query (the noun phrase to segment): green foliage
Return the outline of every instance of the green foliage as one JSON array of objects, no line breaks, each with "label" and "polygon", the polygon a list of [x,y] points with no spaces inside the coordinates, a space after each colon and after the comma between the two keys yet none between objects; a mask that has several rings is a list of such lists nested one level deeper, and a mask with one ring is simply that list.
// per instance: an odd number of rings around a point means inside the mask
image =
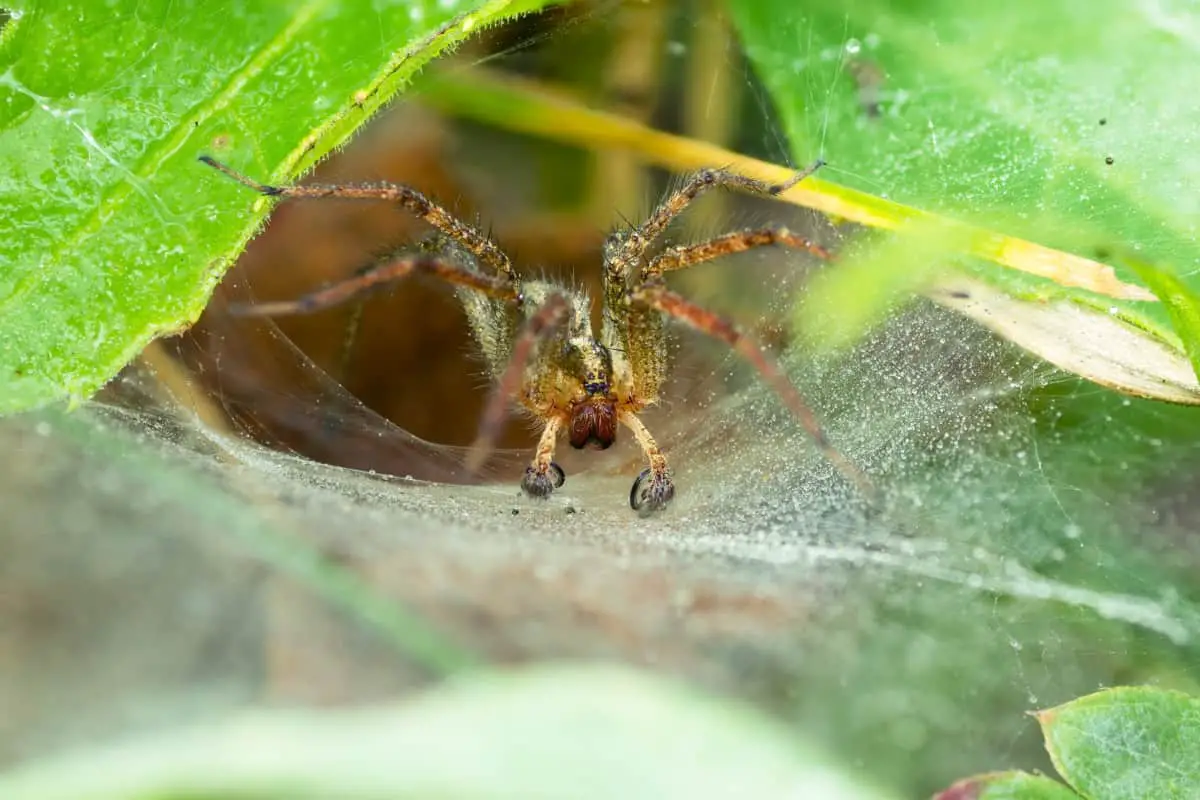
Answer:
[{"label": "green foliage", "polygon": [[936,800],[1060,800],[1081,797],[1091,800],[1179,800],[1200,796],[1200,701],[1185,694],[1151,687],[1128,687],[1102,691],[1037,714],[1048,750],[1058,772],[1079,794],[1046,778],[1016,772],[981,775],[960,782],[936,796]]},{"label": "green foliage", "polygon": [[18,2],[0,42],[0,195],[8,232],[0,241],[0,413],[9,413],[65,397],[84,398],[105,382],[156,335],[180,329],[198,317],[216,283],[269,210],[262,202],[249,214],[246,192],[197,163],[199,153],[214,154],[259,177],[291,178],[340,144],[432,57],[494,20],[539,6],[538,0],[474,0],[457,4],[367,0],[316,0],[262,3],[155,0]]},{"label": "green foliage", "polygon": [[1142,260],[1126,257],[1125,262],[1157,295],[1162,301],[1171,320],[1182,336],[1186,351],[1196,374],[1200,376],[1200,296],[1188,282],[1173,273]]},{"label": "green foliage", "polygon": [[0,779],[0,795],[9,800],[127,800],[137,798],[202,797],[206,800],[340,798],[399,800],[406,798],[585,798],[835,797],[841,800],[881,800],[886,796],[826,766],[778,724],[738,704],[716,700],[619,667],[549,667],[522,672],[477,674],[401,705],[346,712],[281,712],[245,717],[230,723],[89,755],[36,764]]},{"label": "green foliage", "polygon": [[[394,675],[405,660],[435,674],[477,663],[475,636],[532,657],[598,651],[736,679],[739,690],[875,778],[904,789],[932,786],[999,752],[1036,764],[1007,711],[1123,679],[1195,681],[1200,624],[1194,554],[1176,546],[1186,528],[1154,507],[1194,458],[1197,416],[1060,380],[1027,395],[1048,373],[1042,365],[1007,365],[1010,354],[969,326],[919,318],[836,369],[796,359],[788,367],[829,414],[835,441],[861,454],[922,512],[917,526],[879,529],[843,512],[845,498],[816,481],[809,441],[780,422],[776,400],[748,392],[714,404],[664,442],[688,479],[681,512],[648,522],[630,518],[619,467],[571,476],[572,516],[552,504],[510,515],[508,489],[389,483],[295,459],[277,463],[247,442],[221,442],[236,458],[217,461],[206,448],[173,460],[134,458],[146,441],[112,438],[102,409],[84,437],[106,442],[85,457],[66,448],[50,473],[42,451],[82,418],[49,415],[8,449],[43,454],[3,481],[7,531],[51,530],[39,543],[53,545],[75,530],[90,556],[177,535],[207,547],[237,539],[271,575],[290,577],[342,616],[339,630],[370,633],[396,658],[378,671]],[[99,11],[91,3],[31,5],[4,31],[0,54],[0,193],[17,235],[0,238],[0,413],[91,392],[156,333],[188,323],[268,209],[194,161],[207,151],[260,178],[290,179],[336,146],[437,50],[518,6],[490,3],[439,28],[457,9],[431,3],[418,22],[387,0],[258,4],[144,1]],[[825,151],[828,179],[1089,255],[1110,242],[1129,242],[1167,276],[1185,303],[1154,308],[1102,300],[1172,342],[1168,321],[1186,334],[1193,280],[1166,265],[1188,261],[1184,204],[1158,161],[1132,181],[1135,116],[1161,123],[1147,152],[1189,179],[1193,156],[1175,147],[1193,112],[1175,101],[1189,68],[1173,39],[1162,44],[1165,71],[1133,11],[1065,4],[986,8],[929,3],[797,5],[771,0],[733,8],[791,135],[797,163]],[[694,796],[722,776],[737,775],[747,796],[768,796],[774,777],[811,775],[810,760],[767,723],[689,696],[679,712],[675,688],[642,689],[597,672],[568,680],[561,673],[444,694],[432,705],[382,709],[353,742],[342,716],[292,718],[303,738],[272,740],[274,764],[243,763],[241,796],[297,796],[289,782],[302,772],[328,795],[377,776],[387,798],[419,779],[424,792],[486,754],[502,764],[470,786],[514,788],[559,777],[549,768],[584,763],[639,789],[676,778]],[[221,730],[208,737],[163,741],[122,761],[42,763],[13,778],[33,797],[121,797],[236,790],[202,783],[240,754]],[[334,565],[320,553],[359,553],[364,541],[392,567],[424,563],[450,542],[454,563],[471,565],[449,592],[397,574],[424,604],[381,593],[387,569]],[[869,283],[882,253],[892,288],[914,288],[947,245],[936,233],[885,243],[872,260],[848,261],[847,277]],[[889,67],[881,120],[867,118],[843,63],[848,39],[857,37],[861,54]],[[47,697],[121,673],[146,689],[157,684],[114,657],[101,668],[46,675]],[[183,647],[214,629],[185,615],[161,637],[135,631],[131,654]],[[1067,790],[1041,777],[1011,775],[981,779],[989,797],[1053,797]],[[853,328],[887,308],[888,292],[864,292],[829,288]],[[454,608],[490,627],[438,635],[402,609]],[[992,269],[984,274],[1019,294],[1093,297]],[[673,771],[663,752],[713,733],[714,755]],[[509,750],[522,733],[561,748],[528,767]],[[536,637],[492,610],[548,611]],[[1157,76],[1163,83],[1101,109],[1095,86],[1126,92]],[[437,747],[477,729],[488,734],[466,758]],[[1064,21],[1074,13],[1107,50],[1093,55]],[[106,559],[80,559],[94,585],[115,585]],[[558,573],[603,590],[581,599],[546,578]],[[136,415],[137,434],[171,452],[177,443]],[[35,654],[98,652],[67,636]],[[1076,151],[1101,143],[1116,159],[1101,169]],[[707,603],[716,585],[718,605],[708,615],[675,610],[674,602]],[[122,614],[89,626],[99,637],[129,629]],[[91,583],[60,569],[54,598]],[[505,97],[488,95],[497,116],[528,122]],[[614,537],[634,539],[638,558],[614,558]],[[398,729],[413,739],[411,752],[378,744]],[[360,740],[379,748],[366,767],[348,749]],[[83,590],[62,608],[106,608]],[[563,736],[602,721],[610,737]],[[168,580],[153,599],[176,598]],[[76,715],[102,720],[91,702]]]},{"label": "green foliage", "polygon": [[[771,94],[797,164],[823,155],[830,163],[823,177],[913,206],[1103,261],[1124,244],[1193,293],[1200,288],[1200,273],[1174,271],[1200,258],[1195,232],[1200,156],[1181,145],[1200,124],[1200,107],[1181,101],[1200,78],[1187,15],[1113,0],[993,3],[961,3],[950,0],[851,0],[843,2],[764,0],[730,5],[751,60]],[[1116,301],[972,261],[982,275],[1026,296],[1064,295],[1116,314],[1170,342],[1176,335],[1195,344],[1197,332],[1168,314],[1168,305]],[[1118,264],[1117,275],[1129,281],[1145,276]],[[1166,302],[1161,281],[1149,285]]]},{"label": "green foliage", "polygon": [[[93,392],[155,335],[177,330],[195,320],[217,280],[268,212],[263,202],[248,216],[235,188],[204,174],[193,157],[209,151],[256,175],[290,179],[339,145],[433,56],[496,19],[538,7],[542,0],[452,4],[315,0],[250,7],[228,1],[215,4],[124,1],[113,6],[83,1],[19,4],[0,41],[0,194],[15,232],[0,242],[0,414]],[[1195,280],[1172,269],[1195,259],[1189,204],[1178,200],[1200,162],[1174,153],[1174,145],[1198,123],[1194,109],[1175,101],[1192,81],[1186,38],[1171,23],[1110,0],[1102,10],[1074,1],[970,7],[934,0],[893,6],[872,0],[833,5],[765,0],[731,5],[751,57],[769,87],[798,162],[819,151],[832,162],[825,175],[851,187],[1093,257],[1122,247],[1135,250],[1155,271],[1120,267],[1122,277],[1141,277],[1164,301],[1163,305],[1110,300],[985,265],[972,266],[1022,295],[1062,294],[1117,314],[1197,357],[1200,341],[1182,308],[1195,306]],[[869,322],[884,288],[909,287],[909,281],[873,282],[878,270],[846,270],[830,296],[862,298],[846,307],[846,322]],[[1072,33],[1029,36],[1029,30]],[[866,112],[877,99],[879,118]]]},{"label": "green foliage", "polygon": [[1135,687],[1103,691],[1043,712],[1038,715],[1052,760],[1063,778],[1085,797],[1101,800],[1139,800],[1150,797],[1171,800],[1200,797],[1200,700],[1181,693],[1146,687]]}]

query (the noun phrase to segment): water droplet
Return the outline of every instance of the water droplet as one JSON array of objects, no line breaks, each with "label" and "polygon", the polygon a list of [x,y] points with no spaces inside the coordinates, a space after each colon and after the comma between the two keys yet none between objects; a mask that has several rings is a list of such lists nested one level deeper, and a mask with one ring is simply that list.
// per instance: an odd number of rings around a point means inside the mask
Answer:
[{"label": "water droplet", "polygon": [[855,38],[848,39],[845,44],[845,50],[847,54],[853,56],[858,54],[861,52],[862,46],[861,42]]}]

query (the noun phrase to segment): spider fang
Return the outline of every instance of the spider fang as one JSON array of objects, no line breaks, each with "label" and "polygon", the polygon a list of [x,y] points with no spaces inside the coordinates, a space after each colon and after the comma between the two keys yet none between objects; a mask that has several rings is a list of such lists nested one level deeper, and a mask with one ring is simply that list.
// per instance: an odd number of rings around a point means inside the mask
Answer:
[{"label": "spider fang", "polygon": [[606,399],[590,400],[575,403],[572,407],[569,431],[569,442],[574,449],[589,448],[599,450],[604,450],[611,446],[616,439],[617,421],[613,401]]}]

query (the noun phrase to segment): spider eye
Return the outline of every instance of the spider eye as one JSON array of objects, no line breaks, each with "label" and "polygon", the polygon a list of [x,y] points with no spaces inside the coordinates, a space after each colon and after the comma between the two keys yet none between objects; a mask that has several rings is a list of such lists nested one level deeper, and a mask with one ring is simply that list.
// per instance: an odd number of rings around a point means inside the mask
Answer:
[{"label": "spider eye", "polygon": [[615,411],[611,402],[583,402],[574,407],[569,428],[569,443],[575,448],[607,449],[615,440],[617,423]]}]

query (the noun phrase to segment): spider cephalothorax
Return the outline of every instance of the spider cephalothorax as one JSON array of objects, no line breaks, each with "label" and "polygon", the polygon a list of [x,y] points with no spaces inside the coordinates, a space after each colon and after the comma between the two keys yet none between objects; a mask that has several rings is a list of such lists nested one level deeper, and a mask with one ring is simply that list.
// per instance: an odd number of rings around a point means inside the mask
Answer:
[{"label": "spider cephalothorax", "polygon": [[826,458],[865,493],[873,492],[868,478],[832,446],[795,387],[758,345],[728,320],[667,289],[663,273],[757,247],[778,243],[828,258],[824,249],[780,226],[734,232],[697,244],[669,247],[652,257],[649,250],[675,218],[700,194],[719,185],[771,197],[797,184],[820,166],[820,162],[780,184],[768,184],[723,170],[702,170],[670,195],[641,225],[611,234],[604,246],[603,328],[595,333],[590,324],[591,300],[585,294],[543,281],[521,279],[506,256],[489,238],[410,187],[391,183],[369,184],[278,186],[262,185],[205,156],[203,161],[264,195],[286,198],[355,198],[396,202],[441,232],[436,242],[411,253],[388,257],[352,277],[295,300],[240,307],[239,312],[266,316],[322,310],[419,271],[433,275],[454,286],[495,384],[468,465],[476,470],[493,446],[512,402],[517,403],[543,426],[537,449],[520,485],[529,496],[547,497],[566,479],[553,458],[559,436],[565,432],[572,448],[606,449],[614,443],[620,425],[629,430],[649,461],[632,486],[630,502],[634,509],[649,513],[664,507],[674,498],[674,485],[666,457],[639,418],[640,411],[657,403],[667,371],[664,319],[669,316],[723,341],[754,365],[802,424]]}]

